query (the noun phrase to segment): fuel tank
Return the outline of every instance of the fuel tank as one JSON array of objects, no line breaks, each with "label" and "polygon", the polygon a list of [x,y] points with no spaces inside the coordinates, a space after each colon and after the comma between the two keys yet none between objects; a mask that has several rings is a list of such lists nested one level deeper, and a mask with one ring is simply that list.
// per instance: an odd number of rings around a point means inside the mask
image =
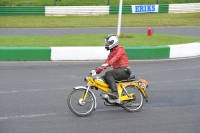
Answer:
[{"label": "fuel tank", "polygon": [[106,83],[105,82],[103,79],[99,78],[94,80],[97,85],[104,87],[108,87],[110,86]]}]

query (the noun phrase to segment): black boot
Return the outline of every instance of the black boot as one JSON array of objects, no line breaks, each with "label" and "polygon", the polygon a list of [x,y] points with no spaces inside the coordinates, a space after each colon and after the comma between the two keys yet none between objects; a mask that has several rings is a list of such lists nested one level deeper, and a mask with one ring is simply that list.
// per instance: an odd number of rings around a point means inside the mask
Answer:
[{"label": "black boot", "polygon": [[114,99],[118,99],[118,95],[116,83],[114,82],[113,84],[113,82],[109,84],[109,86],[112,91],[111,93],[108,93],[109,96]]}]

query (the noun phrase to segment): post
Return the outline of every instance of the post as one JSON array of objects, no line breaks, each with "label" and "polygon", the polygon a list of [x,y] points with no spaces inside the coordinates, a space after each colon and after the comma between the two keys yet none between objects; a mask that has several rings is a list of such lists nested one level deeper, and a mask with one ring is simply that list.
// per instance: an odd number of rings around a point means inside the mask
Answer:
[{"label": "post", "polygon": [[56,6],[56,0],[54,0],[54,6]]},{"label": "post", "polygon": [[148,28],[147,30],[147,34],[148,36],[152,36],[153,32],[153,29],[152,28]]},{"label": "post", "polygon": [[108,5],[110,5],[110,1],[108,0]]},{"label": "post", "polygon": [[122,6],[123,0],[120,0],[119,7],[118,19],[118,23],[117,34],[118,38],[120,36],[120,32],[121,24],[122,10]]}]

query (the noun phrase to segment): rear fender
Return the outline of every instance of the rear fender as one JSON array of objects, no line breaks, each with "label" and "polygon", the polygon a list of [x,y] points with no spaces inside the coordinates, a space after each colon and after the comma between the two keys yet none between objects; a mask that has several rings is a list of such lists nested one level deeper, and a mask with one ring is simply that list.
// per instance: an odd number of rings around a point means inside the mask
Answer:
[{"label": "rear fender", "polygon": [[145,90],[144,90],[138,86],[137,87],[138,89],[142,94],[146,102],[148,102],[148,96]]},{"label": "rear fender", "polygon": [[[94,108],[96,111],[97,101],[96,103],[96,98],[93,92],[89,89],[88,91],[93,95],[95,102],[95,106],[94,104],[95,107]],[[79,86],[75,87],[72,89],[77,90],[82,89],[87,90],[87,88],[83,86]]]}]

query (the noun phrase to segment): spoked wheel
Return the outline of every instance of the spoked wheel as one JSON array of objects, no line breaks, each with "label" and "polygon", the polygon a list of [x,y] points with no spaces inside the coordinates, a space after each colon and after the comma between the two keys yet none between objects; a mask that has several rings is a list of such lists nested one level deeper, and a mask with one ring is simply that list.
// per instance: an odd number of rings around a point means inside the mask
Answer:
[{"label": "spoked wheel", "polygon": [[[124,101],[122,106],[125,110],[129,112],[138,111],[142,108],[144,101],[143,95],[142,94],[138,89],[137,87],[133,86],[128,86],[125,88],[128,93],[129,94],[133,94],[133,98],[134,96],[133,100],[125,101]],[[123,91],[122,94],[123,96],[123,94],[126,95],[125,91]]]},{"label": "spoked wheel", "polygon": [[93,94],[92,94],[89,90],[85,101],[83,100],[84,94],[85,96],[86,90],[84,88],[80,88],[78,89],[74,89],[69,95],[67,100],[68,106],[72,113],[74,113],[76,115],[81,117],[90,115],[93,112],[95,108],[95,98]]}]

